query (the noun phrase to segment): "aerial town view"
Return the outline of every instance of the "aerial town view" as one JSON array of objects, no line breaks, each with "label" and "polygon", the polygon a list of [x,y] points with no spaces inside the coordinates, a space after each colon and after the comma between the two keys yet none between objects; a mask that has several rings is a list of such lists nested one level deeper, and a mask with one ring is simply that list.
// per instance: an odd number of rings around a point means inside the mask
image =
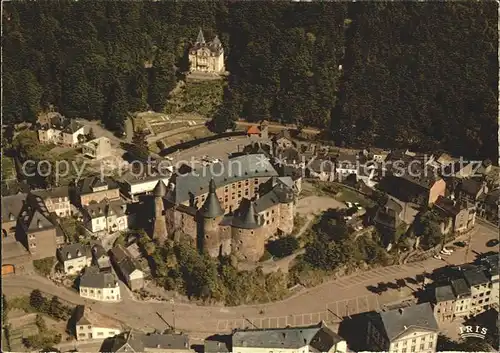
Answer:
[{"label": "aerial town view", "polygon": [[42,0],[2,2],[2,151],[1,158],[2,352],[319,353],[377,352],[403,353],[466,352],[497,352],[499,347],[499,223],[500,177],[498,137],[499,5],[494,1],[454,2],[199,1],[139,1]]}]

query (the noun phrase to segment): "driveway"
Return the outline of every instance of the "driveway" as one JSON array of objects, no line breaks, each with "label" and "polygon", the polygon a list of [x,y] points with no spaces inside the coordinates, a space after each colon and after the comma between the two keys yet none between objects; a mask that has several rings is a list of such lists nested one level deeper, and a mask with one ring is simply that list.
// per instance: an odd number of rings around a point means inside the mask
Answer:
[{"label": "driveway", "polygon": [[339,209],[344,209],[348,207],[345,204],[331,197],[325,196],[307,196],[297,201],[296,212],[302,215],[318,214],[330,208]]}]

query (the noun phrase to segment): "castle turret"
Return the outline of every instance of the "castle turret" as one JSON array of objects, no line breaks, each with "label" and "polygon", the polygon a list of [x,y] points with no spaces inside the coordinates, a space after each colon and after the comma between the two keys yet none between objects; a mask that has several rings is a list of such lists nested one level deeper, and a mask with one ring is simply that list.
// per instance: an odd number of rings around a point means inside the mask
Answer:
[{"label": "castle turret", "polygon": [[224,212],[216,193],[216,186],[214,181],[212,178],[209,185],[209,192],[203,205],[199,210],[199,221],[201,227],[199,237],[199,243],[202,249],[203,250],[209,253],[209,255],[214,257],[219,255],[221,247],[220,229],[219,225],[223,218]]},{"label": "castle turret", "polygon": [[253,202],[247,199],[243,199],[239,208],[235,213],[232,224],[232,252],[240,259],[246,261],[251,261],[255,262],[259,260],[264,253],[265,247],[265,237],[263,231],[262,225],[255,211]]},{"label": "castle turret", "polygon": [[199,32],[195,43],[198,44],[205,44],[205,41],[202,29],[200,27]]},{"label": "castle turret", "polygon": [[212,178],[209,185],[209,192],[206,200],[200,210],[200,214],[205,218],[215,218],[224,215],[224,211],[216,194],[216,187],[215,183]]},{"label": "castle turret", "polygon": [[153,191],[155,210],[153,229],[153,238],[163,241],[167,238],[167,234],[165,214],[164,203],[163,198],[167,192],[167,188],[163,181],[159,180]]}]

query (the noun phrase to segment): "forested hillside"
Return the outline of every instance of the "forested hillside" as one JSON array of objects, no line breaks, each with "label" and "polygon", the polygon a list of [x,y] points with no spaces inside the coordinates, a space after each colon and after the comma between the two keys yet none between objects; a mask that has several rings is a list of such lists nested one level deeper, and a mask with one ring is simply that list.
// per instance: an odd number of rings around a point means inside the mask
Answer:
[{"label": "forested hillside", "polygon": [[[127,111],[164,108],[168,94],[178,78],[178,72],[186,68],[185,52],[202,26],[208,40],[218,33],[226,50],[226,66],[230,72],[223,102],[216,116],[214,128],[222,131],[238,118],[254,121],[265,119],[324,128],[340,144],[361,146],[376,145],[389,147],[440,148],[466,156],[497,158],[498,57],[497,6],[496,2],[400,3],[331,3],[241,2],[146,2],[39,1],[32,3],[4,3],[4,36],[3,41],[4,75],[3,122],[33,121],[38,111],[52,104],[68,116],[101,119],[111,129],[120,130]],[[145,62],[153,62],[152,69],[145,68]]]}]

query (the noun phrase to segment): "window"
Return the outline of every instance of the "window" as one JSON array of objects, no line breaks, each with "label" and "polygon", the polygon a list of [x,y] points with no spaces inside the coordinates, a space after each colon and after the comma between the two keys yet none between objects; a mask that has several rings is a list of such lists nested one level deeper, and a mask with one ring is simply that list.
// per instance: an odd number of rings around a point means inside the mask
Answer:
[{"label": "window", "polygon": [[80,326],[80,329],[83,330],[84,328],[84,326]]},{"label": "window", "polygon": [[415,346],[412,346],[411,348],[411,352],[415,352],[415,348],[416,350]]},{"label": "window", "polygon": [[483,302],[483,300],[479,300],[479,302],[477,303],[482,304]]},{"label": "window", "polygon": [[398,348],[398,343],[397,341],[394,345],[395,348]]},{"label": "window", "polygon": [[486,295],[490,295],[491,291],[487,291],[486,294]]},{"label": "window", "polygon": [[433,342],[432,341],[428,343],[428,349],[432,348],[433,346]]},{"label": "window", "polygon": [[91,326],[89,324],[88,329],[91,329]]},{"label": "window", "polygon": [[109,335],[115,335],[115,332],[113,331],[109,331]]},{"label": "window", "polygon": [[415,344],[416,343],[416,339],[412,339],[412,344]]},{"label": "window", "polygon": [[402,353],[406,353],[407,349],[406,351],[406,348],[403,348],[402,351]]},{"label": "window", "polygon": [[479,297],[483,297],[484,295],[484,293],[480,293],[479,296]]},{"label": "window", "polygon": [[423,344],[420,345],[420,350],[424,350],[425,348],[424,349],[425,345]]},{"label": "window", "polygon": [[407,341],[403,341],[403,346],[404,348],[407,344]]},{"label": "window", "polygon": [[98,331],[97,336],[102,336],[105,334],[103,332],[99,332]]},{"label": "window", "polygon": [[84,333],[79,333],[79,337],[83,337],[87,335]]}]

